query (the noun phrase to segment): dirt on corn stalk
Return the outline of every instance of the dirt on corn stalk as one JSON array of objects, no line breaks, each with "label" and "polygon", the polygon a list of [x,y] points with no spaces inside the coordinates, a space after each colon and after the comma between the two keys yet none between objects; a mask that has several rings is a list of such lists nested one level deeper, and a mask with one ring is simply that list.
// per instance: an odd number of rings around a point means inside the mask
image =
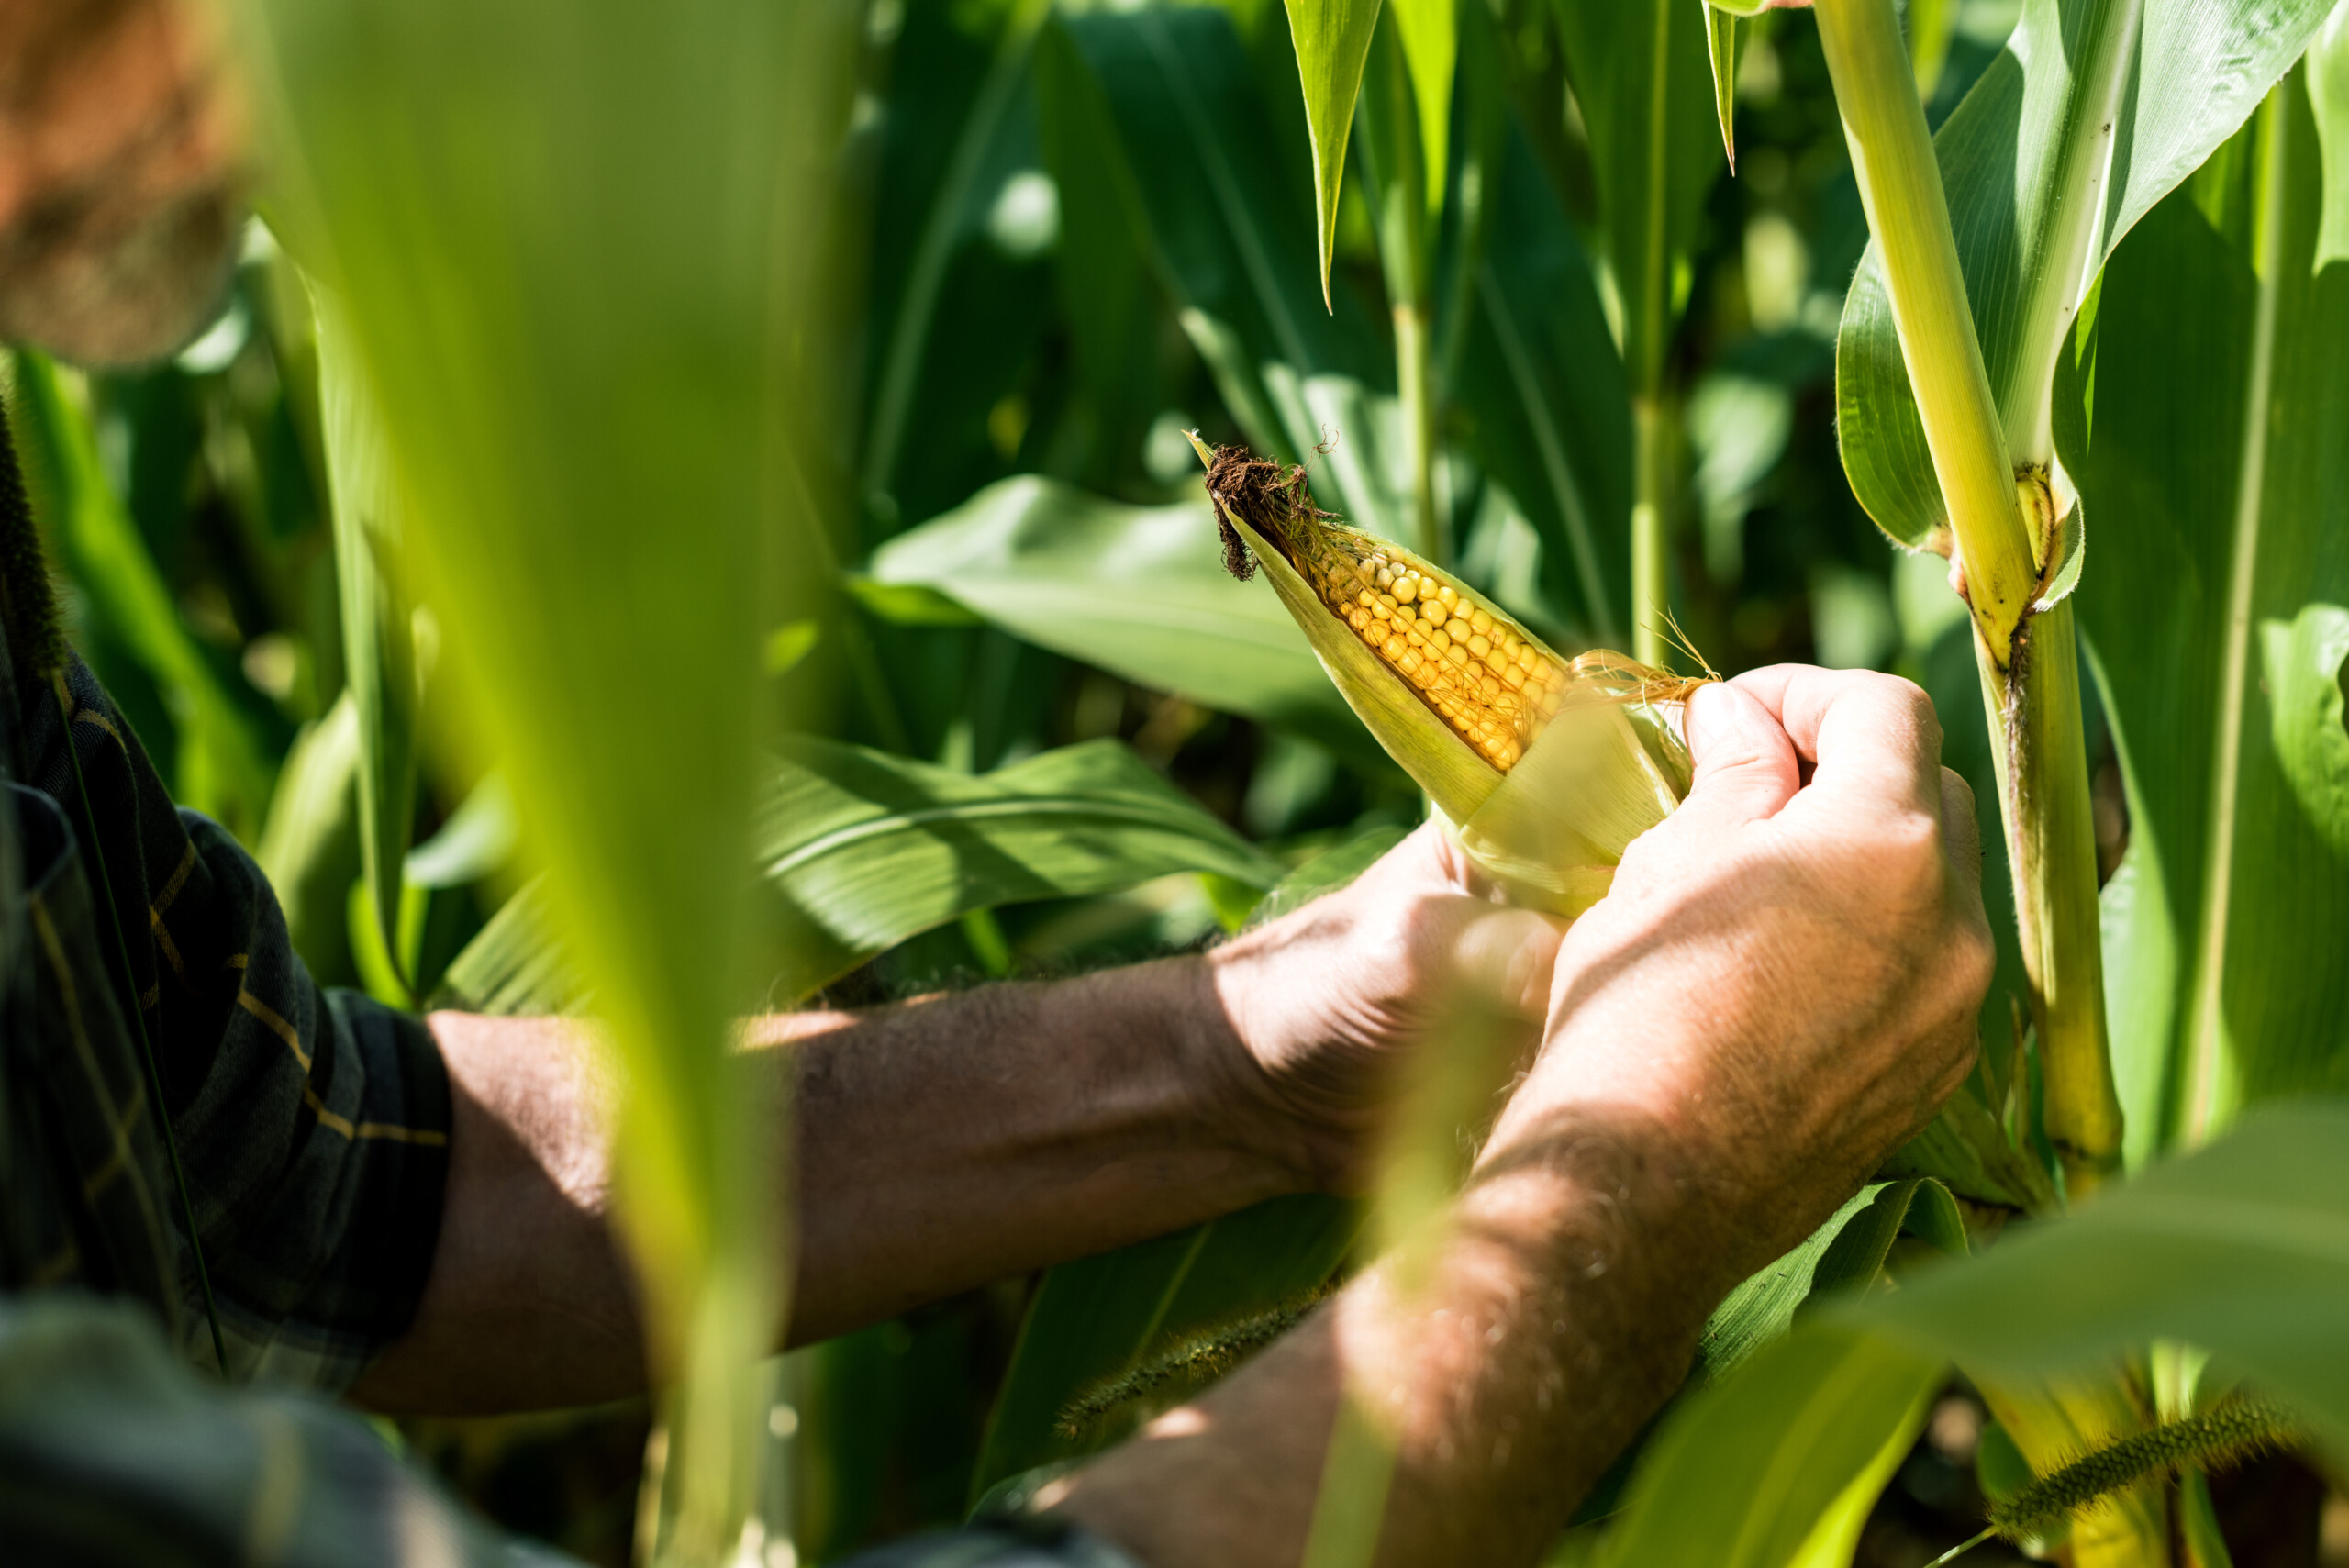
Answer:
[{"label": "dirt on corn stalk", "polygon": [[1256,568],[1249,544],[1235,523],[1245,524],[1248,533],[1277,549],[1294,565],[1297,565],[1293,532],[1300,521],[1336,520],[1336,515],[1314,507],[1306,472],[1301,466],[1286,469],[1273,462],[1253,457],[1244,447],[1227,445],[1216,449],[1207,474],[1206,488],[1215,506],[1226,570],[1243,583],[1253,578]]}]

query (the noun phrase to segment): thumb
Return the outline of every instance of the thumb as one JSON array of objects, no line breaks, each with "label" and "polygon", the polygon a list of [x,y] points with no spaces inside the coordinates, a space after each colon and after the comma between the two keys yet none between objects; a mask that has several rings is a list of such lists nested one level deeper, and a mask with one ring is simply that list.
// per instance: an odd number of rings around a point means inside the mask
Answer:
[{"label": "thumb", "polygon": [[1676,831],[1704,833],[1725,830],[1775,815],[1794,795],[1800,782],[1796,752],[1782,726],[1749,694],[1732,685],[1712,682],[1692,692],[1685,709],[1686,728],[1695,770],[1690,795],[1668,821]]}]

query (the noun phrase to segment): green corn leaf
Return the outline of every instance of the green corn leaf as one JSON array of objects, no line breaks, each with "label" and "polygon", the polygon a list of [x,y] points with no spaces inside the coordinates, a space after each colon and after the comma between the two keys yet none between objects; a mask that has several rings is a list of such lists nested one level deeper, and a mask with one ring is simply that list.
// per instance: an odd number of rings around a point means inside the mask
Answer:
[{"label": "green corn leaf", "polygon": [[[1987,371],[2015,462],[2045,462],[2051,450],[2049,392],[2059,349],[2106,258],[2140,218],[2232,134],[2306,45],[2334,0],[2067,0],[2027,8],[2015,36],[1940,129],[1934,140]],[[1848,293],[1838,343],[1838,425],[1846,472],[1862,504],[1888,536],[1915,549],[1937,542],[1945,517],[1894,326],[1878,250],[1872,245]]]},{"label": "green corn leaf", "polygon": [[1953,1360],[1976,1378],[2019,1389],[2103,1370],[2156,1340],[2179,1340],[2208,1351],[2310,1420],[2328,1442],[2349,1437],[2349,1344],[2336,1329],[2341,1301],[2349,1298],[2349,1105],[2332,1101],[2260,1109],[2214,1146],[2147,1170],[2070,1218],[2012,1229],[1981,1256],[1908,1270],[1898,1291],[1835,1302],[1725,1382],[1678,1407],[1642,1461],[1608,1561],[1612,1563],[1746,1562],[1760,1568],[1818,1560],[1815,1531],[1841,1529],[1850,1488],[1868,1474],[1867,1456],[1911,1441],[1926,1400]]},{"label": "green corn leaf", "polygon": [[1743,18],[1737,14],[1708,5],[1706,13],[1708,53],[1713,85],[1715,107],[1727,163],[1732,174],[1735,171],[1734,111],[1738,54]]},{"label": "green corn leaf", "polygon": [[1088,176],[1127,194],[1151,267],[1173,296],[1180,324],[1254,450],[1296,462],[1312,455],[1321,503],[1385,537],[1405,537],[1408,483],[1397,472],[1393,367],[1388,341],[1349,292],[1317,308],[1311,284],[1315,238],[1283,179],[1278,128],[1229,17],[1218,8],[1186,7],[1085,15],[1052,23],[1039,52],[1037,83],[1043,117],[1063,128],[1061,144],[1080,134],[1118,170]]},{"label": "green corn leaf", "polygon": [[54,363],[34,350],[17,352],[14,410],[44,532],[58,549],[65,571],[86,596],[88,613],[136,658],[161,690],[178,732],[174,798],[217,818],[239,834],[257,835],[271,795],[273,775],[250,721],[223,673],[192,635],[136,523],[106,481],[89,418]]},{"label": "green corn leaf", "polygon": [[[346,690],[356,709],[359,762],[355,777],[362,868],[378,933],[398,932],[404,886],[401,873],[416,811],[417,675],[410,611],[384,569],[399,550],[398,505],[385,438],[340,310],[329,295],[315,290],[322,441],[327,463],[342,636]],[[416,976],[401,973],[398,942],[389,944],[395,974],[413,984]]]},{"label": "green corn leaf", "polygon": [[[918,406],[937,389],[923,383],[953,375],[963,369],[949,356],[930,353],[956,250],[982,225],[992,192],[985,184],[996,147],[1018,113],[1038,32],[1051,8],[1041,0],[1020,0],[1006,10],[992,54],[961,125],[950,138],[947,163],[918,211],[901,222],[915,237],[884,328],[885,338],[876,358],[876,388],[865,429],[860,479],[867,499],[893,519],[899,511],[900,462],[907,455],[908,436],[924,428],[915,418]],[[896,55],[900,71],[918,72],[930,64],[930,52],[908,47]],[[923,79],[915,112],[952,93],[945,83]],[[907,18],[907,27],[936,27],[943,18],[934,12]],[[875,228],[885,235],[902,227],[894,221]],[[908,82],[898,85],[901,95],[918,87]]]},{"label": "green corn leaf", "polygon": [[[2349,738],[2343,729],[2342,667],[2349,651],[2349,571],[2335,543],[2349,531],[2349,482],[2340,438],[2349,420],[2349,260],[2324,250],[2329,215],[2349,197],[2349,167],[2325,154],[2349,139],[2349,105],[2328,99],[2321,123],[2297,72],[2259,116],[2183,188],[2154,208],[2116,254],[2059,370],[2057,447],[2091,514],[2110,519],[2076,600],[2128,789],[2130,847],[2104,897],[2113,1058],[2136,1162],[2174,1140],[2199,1141],[2251,1102],[2339,1086],[2349,1066],[2349,995],[2337,918],[2313,912],[2349,908]],[[2307,76],[2321,77],[2349,53],[2349,29],[2332,28]]]},{"label": "green corn leaf", "polygon": [[1397,828],[1373,828],[1308,860],[1282,879],[1252,910],[1247,924],[1251,928],[1276,919],[1350,883],[1403,840],[1406,831]]},{"label": "green corn leaf", "polygon": [[1040,477],[1020,477],[989,487],[954,512],[898,537],[874,554],[868,573],[876,583],[930,587],[1028,640],[1141,684],[1304,733],[1364,760],[1380,755],[1331,686],[1297,627],[1271,593],[1232,580],[1220,565],[1213,517],[1205,501],[1162,507],[1137,507],[1104,501]]},{"label": "green corn leaf", "polygon": [[1177,1340],[1312,1291],[1327,1280],[1350,1251],[1364,1222],[1362,1206],[1314,1194],[1269,1202],[1204,1226],[1049,1270],[1029,1308],[989,1425],[971,1489],[974,1503],[1023,1473],[1096,1451],[1130,1432],[1137,1411],[1124,1410],[1072,1434],[1062,1426],[1063,1412],[1093,1385],[1130,1370]]},{"label": "green corn leaf", "polygon": [[2151,1167],[2067,1219],[2031,1224],[1968,1262],[1911,1270],[1898,1292],[1833,1308],[1824,1319],[1840,1329],[1863,1329],[1914,1350],[1960,1361],[1973,1375],[2023,1383],[2104,1365],[2158,1339],[2183,1341],[2223,1359],[2258,1388],[2308,1416],[2332,1441],[2349,1434],[2349,1343],[2337,1330],[2341,1302],[2349,1299],[2349,1106],[2333,1099],[2260,1108],[2210,1147]]},{"label": "green corn leaf", "polygon": [[1677,1568],[1698,1562],[1726,1568],[1784,1568],[1820,1550],[1815,1536],[1842,1528],[1853,1511],[1862,1516],[1920,1429],[1946,1364],[1940,1356],[1842,1326],[1800,1331],[1747,1362],[1723,1382],[1677,1407],[1643,1454],[1631,1481],[1625,1509],[1600,1549],[1604,1568]]},{"label": "green corn leaf", "polygon": [[1114,741],[1089,742],[1052,751],[977,777],[840,743],[804,739],[792,744],[759,813],[757,844],[763,876],[776,897],[783,929],[775,995],[794,999],[921,931],[999,903],[1113,893],[1173,872],[1205,872],[1264,889],[1279,882],[1284,868],[1226,828]]},{"label": "green corn leaf", "polygon": [[1426,181],[1425,204],[1431,215],[1442,207],[1450,160],[1450,132],[1453,96],[1460,47],[1455,0],[1390,0],[1389,6],[1408,69],[1419,137],[1419,161]]},{"label": "green corn leaf", "polygon": [[516,892],[464,947],[441,975],[430,1006],[499,1017],[570,1015],[584,1012],[593,1000],[587,981],[562,949],[543,883],[533,881]]},{"label": "green corn leaf", "polygon": [[1365,62],[1380,8],[1380,0],[1286,0],[1312,142],[1320,270],[1325,308],[1330,308],[1329,277],[1333,258],[1339,202],[1346,151]]},{"label": "green corn leaf", "polygon": [[1947,1190],[1935,1182],[1912,1178],[1865,1185],[1797,1248],[1738,1285],[1709,1318],[1698,1349],[1699,1375],[1707,1382],[1718,1382],[1753,1354],[1785,1336],[1807,1305],[1832,1292],[1865,1287],[1876,1279],[1896,1238],[1906,1229],[1952,1255],[1964,1256],[1967,1249],[1962,1220]]},{"label": "green corn leaf", "polygon": [[1930,105],[1937,90],[1955,33],[1960,7],[1956,0],[1910,0],[1905,14],[1913,72],[1920,99]]},{"label": "green corn leaf", "polygon": [[255,855],[277,899],[296,951],[321,984],[350,984],[357,980],[347,925],[347,891],[362,873],[356,806],[356,781],[361,761],[360,722],[355,700],[347,690],[322,718],[303,728],[284,758]]},{"label": "green corn leaf", "polygon": [[1489,239],[1467,295],[1468,325],[1452,395],[1468,417],[1469,444],[1477,460],[1504,487],[1542,540],[1542,587],[1570,623],[1568,643],[1623,647],[1622,607],[1630,598],[1631,433],[1629,389],[1586,257],[1520,127],[1510,124],[1496,179]]},{"label": "green corn leaf", "polygon": [[655,1551],[713,1559],[733,1549],[753,1467],[738,1461],[764,1430],[740,1399],[741,1370],[770,1348],[781,1309],[769,1144],[729,1067],[729,1020],[749,1003],[750,830],[764,682],[757,659],[763,632],[808,613],[809,573],[774,581],[766,561],[819,559],[807,519],[785,506],[784,433],[798,417],[786,383],[823,169],[809,149],[831,145],[846,117],[853,40],[838,8],[685,0],[651,10],[600,6],[588,25],[554,27],[527,4],[425,0],[385,9],[250,0],[240,8],[256,103],[273,135],[280,239],[338,302],[386,433],[415,594],[434,607],[467,733],[495,751],[565,941],[585,972],[626,1091],[616,1097],[618,1213],[644,1293],[651,1364],[676,1382]]},{"label": "green corn leaf", "polygon": [[1704,197],[1722,168],[1706,38],[1708,9],[1694,0],[1623,0],[1604,6],[1561,0],[1553,6],[1566,64],[1589,137],[1610,272],[1619,306],[1619,341],[1634,392],[1652,395],[1661,383],[1667,343],[1685,302],[1687,254]]},{"label": "green corn leaf", "polygon": [[[757,812],[756,854],[776,933],[763,959],[768,997],[789,1003],[921,932],[999,904],[1119,892],[1163,875],[1190,871],[1263,889],[1280,882],[1283,866],[1245,842],[1114,741],[1091,742],[1056,750],[978,777],[843,743],[803,738],[774,763]],[[590,974],[568,960],[549,920],[545,890],[536,883],[515,895],[451,964],[442,982],[443,1003],[494,1013],[578,1011],[590,1001]]]}]

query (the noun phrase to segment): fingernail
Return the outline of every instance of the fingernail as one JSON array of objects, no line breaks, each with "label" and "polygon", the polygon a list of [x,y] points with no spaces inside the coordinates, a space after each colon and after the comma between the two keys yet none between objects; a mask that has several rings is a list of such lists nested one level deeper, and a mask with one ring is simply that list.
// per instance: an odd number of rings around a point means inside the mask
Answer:
[{"label": "fingernail", "polygon": [[1684,707],[1684,729],[1692,755],[1705,749],[1718,728],[1719,717],[1707,717],[1719,704],[1730,700],[1726,692],[1717,685],[1708,684],[1699,687],[1689,695]]}]

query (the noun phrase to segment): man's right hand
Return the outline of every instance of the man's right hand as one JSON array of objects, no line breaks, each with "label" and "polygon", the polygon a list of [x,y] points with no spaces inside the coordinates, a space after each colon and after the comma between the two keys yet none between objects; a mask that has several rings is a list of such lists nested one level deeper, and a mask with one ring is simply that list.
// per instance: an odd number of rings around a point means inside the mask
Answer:
[{"label": "man's right hand", "polygon": [[1971,790],[1940,762],[1941,732],[1929,700],[1914,684],[1887,675],[1780,665],[1697,692],[1687,712],[1696,782],[1684,806],[1627,851],[1609,895],[1573,927],[1560,953],[1543,1053],[1487,1145],[1486,1163],[1534,1151],[1548,1127],[1585,1125],[1591,1111],[1656,1127],[1662,1167],[1709,1211],[1732,1280],[1812,1230],[1890,1150],[1926,1122],[1968,1071],[1994,953],[1979,895],[1979,846]]}]

